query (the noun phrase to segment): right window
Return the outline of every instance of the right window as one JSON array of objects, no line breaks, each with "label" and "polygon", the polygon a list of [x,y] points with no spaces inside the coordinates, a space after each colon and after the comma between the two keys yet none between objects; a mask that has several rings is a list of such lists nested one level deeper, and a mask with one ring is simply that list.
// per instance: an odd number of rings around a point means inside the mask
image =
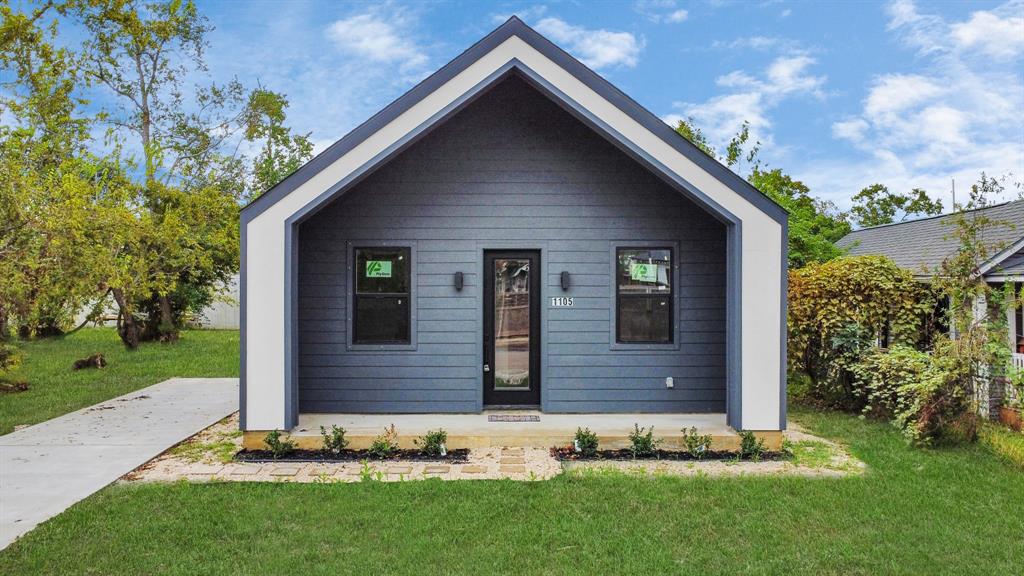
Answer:
[{"label": "right window", "polygon": [[672,279],[673,275],[672,248],[637,248],[621,247],[616,249],[617,263],[616,318],[616,340],[620,343],[673,343],[673,292]]}]

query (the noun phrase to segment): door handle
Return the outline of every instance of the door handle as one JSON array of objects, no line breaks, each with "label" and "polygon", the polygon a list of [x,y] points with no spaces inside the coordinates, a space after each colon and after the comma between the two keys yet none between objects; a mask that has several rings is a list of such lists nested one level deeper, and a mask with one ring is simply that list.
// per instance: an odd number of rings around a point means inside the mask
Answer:
[{"label": "door handle", "polygon": [[490,372],[490,368],[489,364],[484,364],[483,367],[483,372],[487,373]]}]

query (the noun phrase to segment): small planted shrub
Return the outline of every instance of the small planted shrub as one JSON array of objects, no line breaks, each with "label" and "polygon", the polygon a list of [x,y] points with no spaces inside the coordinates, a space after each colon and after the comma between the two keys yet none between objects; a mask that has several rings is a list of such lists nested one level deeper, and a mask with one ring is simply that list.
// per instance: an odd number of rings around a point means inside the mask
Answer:
[{"label": "small planted shrub", "polygon": [[278,430],[272,430],[265,436],[264,441],[275,460],[290,454],[295,450],[295,444],[287,439],[282,439],[282,433]]},{"label": "small planted shrub", "polygon": [[740,457],[755,461],[760,461],[765,449],[764,442],[751,431],[745,431],[741,430],[739,433],[741,440]]},{"label": "small planted shrub", "polygon": [[443,456],[447,454],[446,444],[447,438],[447,432],[443,429],[439,429],[434,431],[428,431],[427,434],[415,440],[414,442],[419,448],[422,455],[429,456]]},{"label": "small planted shrub", "polygon": [[574,438],[574,447],[575,451],[586,457],[593,457],[597,452],[599,443],[597,435],[588,428],[578,428]]},{"label": "small planted shrub", "polygon": [[649,428],[639,427],[636,422],[634,425],[634,431],[629,434],[631,445],[630,449],[634,458],[649,457],[654,455],[660,441],[653,439],[653,426]]},{"label": "small planted shrub", "polygon": [[703,435],[698,435],[696,427],[692,427],[688,430],[682,428],[684,446],[690,455],[697,459],[702,459],[710,449],[712,438],[711,434]]},{"label": "small planted shrub", "polygon": [[346,430],[333,424],[329,433],[323,425],[320,429],[323,440],[324,451],[335,455],[340,454],[343,449],[348,445],[348,440],[345,438]]},{"label": "small planted shrub", "polygon": [[108,363],[102,353],[94,353],[86,358],[80,359],[75,361],[72,366],[72,370],[77,370],[89,368],[95,368],[100,369],[106,367]]},{"label": "small planted shrub", "polygon": [[369,455],[379,459],[385,459],[391,457],[398,450],[398,436],[394,423],[387,427],[385,427],[384,432],[373,440],[368,450]]}]

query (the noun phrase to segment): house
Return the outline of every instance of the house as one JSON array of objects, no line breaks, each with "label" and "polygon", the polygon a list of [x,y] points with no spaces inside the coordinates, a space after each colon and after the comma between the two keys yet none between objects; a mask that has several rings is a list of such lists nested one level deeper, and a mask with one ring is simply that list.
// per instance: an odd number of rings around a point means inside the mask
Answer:
[{"label": "house", "polygon": [[677,134],[669,126],[515,16],[242,210],[241,301],[242,310],[241,425],[249,441],[272,429],[306,430],[355,415],[418,415],[481,414],[495,408],[533,409],[532,414],[577,414],[593,418],[622,414],[717,414],[723,426],[757,431],[776,444],[785,425],[786,211]]},{"label": "house", "polygon": [[[924,282],[929,281],[939,269],[943,261],[958,250],[959,240],[955,235],[955,218],[984,218],[983,237],[991,256],[980,268],[979,272],[989,284],[1001,286],[1009,282],[1019,294],[1024,278],[1024,200],[1017,200],[974,210],[855,230],[836,243],[850,255],[885,255],[899,266],[913,273],[916,278]],[[1024,370],[1024,317],[1020,308],[1009,306],[1006,311],[1008,328],[1007,345],[1011,347],[1013,366]],[[1012,390],[994,386],[982,391],[981,395],[987,400],[987,411],[983,401],[982,411],[994,415],[1004,400],[1003,394]],[[975,303],[984,310],[985,302]]]}]

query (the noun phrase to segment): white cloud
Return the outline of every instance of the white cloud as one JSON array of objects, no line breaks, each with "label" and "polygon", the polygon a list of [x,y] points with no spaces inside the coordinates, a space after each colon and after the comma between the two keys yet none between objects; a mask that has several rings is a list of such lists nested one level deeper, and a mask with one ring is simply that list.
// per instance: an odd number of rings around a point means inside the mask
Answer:
[{"label": "white cloud", "polygon": [[1005,60],[1013,59],[1024,53],[1024,15],[1021,10],[1015,16],[1011,14],[1001,17],[993,12],[980,11],[973,13],[968,21],[952,25],[952,37],[959,46],[965,49],[975,49],[994,58]]},{"label": "white cloud", "polygon": [[541,19],[536,25],[537,30],[566,49],[588,66],[595,69],[620,66],[635,67],[644,44],[643,40],[628,32],[619,32],[602,29],[588,29],[578,26],[571,25],[555,17]]},{"label": "white cloud", "polygon": [[846,204],[850,196],[865,185],[878,181],[896,189],[925,188],[948,204],[951,178],[965,188],[983,172],[993,175],[1024,173],[1024,79],[1014,61],[1024,55],[1024,3],[1013,1],[988,11],[973,12],[966,20],[950,22],[936,15],[921,13],[912,1],[899,0],[888,7],[888,29],[898,41],[919,53],[921,67],[916,73],[879,75],[871,80],[859,113],[832,124],[832,135],[851,144],[864,155],[847,162],[818,162],[801,167],[801,177],[841,204]]},{"label": "white cloud", "polygon": [[753,138],[767,144],[772,143],[770,111],[784,100],[793,97],[824,97],[823,87],[827,77],[812,74],[809,69],[816,63],[815,59],[805,54],[777,56],[760,75],[755,76],[739,69],[716,78],[716,85],[728,89],[728,93],[713,97],[701,103],[679,102],[672,104],[677,112],[662,118],[671,124],[676,124],[680,118],[692,118],[718,148],[722,147],[740,128],[744,122],[748,123]]},{"label": "white cloud", "polygon": [[681,23],[687,20],[689,16],[689,12],[685,9],[678,7],[676,0],[639,0],[635,5],[636,11],[651,21],[657,23]]},{"label": "white cloud", "polygon": [[379,14],[371,12],[357,15],[338,20],[329,25],[326,32],[328,38],[339,48],[348,53],[379,63],[397,63],[405,72],[423,67],[428,61],[428,57],[410,37],[408,30],[403,29],[404,20],[387,18]]}]

